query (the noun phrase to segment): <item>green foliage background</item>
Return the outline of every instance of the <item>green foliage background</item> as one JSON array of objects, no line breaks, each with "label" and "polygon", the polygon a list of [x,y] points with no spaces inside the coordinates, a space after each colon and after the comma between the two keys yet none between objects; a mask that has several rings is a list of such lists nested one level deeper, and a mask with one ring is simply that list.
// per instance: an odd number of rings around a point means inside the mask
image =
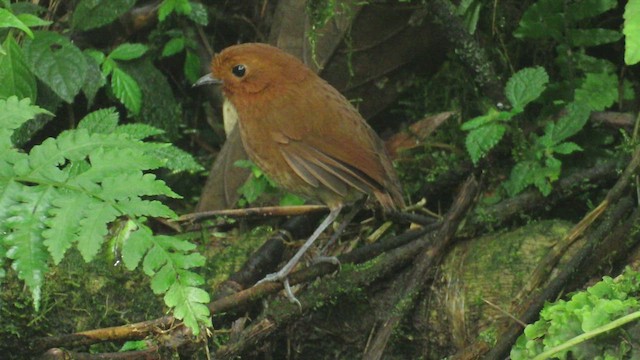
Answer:
[{"label": "green foliage background", "polygon": [[[65,35],[56,31],[30,29],[53,24],[38,17],[44,9],[29,4],[4,1],[0,10],[0,27],[6,29],[0,49],[0,153],[0,233],[6,234],[0,243],[0,264],[9,264],[30,291],[35,311],[40,309],[41,292],[47,273],[61,262],[70,248],[76,248],[86,262],[94,260],[107,241],[117,244],[123,265],[131,271],[139,267],[151,278],[151,288],[155,294],[164,294],[165,304],[198,335],[201,326],[210,326],[208,293],[199,288],[205,280],[194,270],[204,264],[205,258],[195,251],[196,245],[173,236],[154,235],[148,223],[148,217],[175,218],[177,214],[157,198],[181,198],[156,175],[162,167],[170,173],[199,171],[204,169],[190,154],[171,144],[150,139],[178,139],[181,112],[165,76],[145,59],[153,51],[168,56],[181,52],[191,53],[185,41],[176,45],[177,34],[162,50],[144,44],[123,42],[111,50],[89,47],[81,49]],[[126,112],[112,107],[89,112],[74,126],[38,143],[24,147],[37,130],[49,121],[63,123],[56,112],[63,103],[75,105],[81,96],[89,109],[98,98],[119,102]],[[88,31],[111,23],[134,5],[135,1],[84,1],[78,2],[71,23],[75,31]],[[182,1],[164,1],[158,10],[161,21],[173,13],[187,15],[195,8],[193,21],[206,23],[207,17],[201,5]],[[185,61],[185,74],[189,78],[198,73],[199,62]],[[134,121],[119,125],[121,115]]]},{"label": "green foliage background", "polygon": [[[114,30],[119,18],[141,2],[133,0],[81,0],[73,2],[70,19],[49,19],[46,9],[31,2],[0,0],[0,249],[0,282],[11,272],[27,286],[35,312],[41,310],[42,290],[48,275],[76,250],[85,262],[94,261],[107,251],[116,253],[117,261],[129,270],[139,269],[149,277],[151,290],[196,334],[212,324],[206,306],[211,297],[202,287],[205,281],[200,271],[206,260],[192,241],[159,233],[153,226],[153,218],[175,219],[177,213],[168,205],[186,207],[193,194],[180,198],[182,180],[203,171],[195,150],[186,151],[194,133],[205,132],[208,139],[220,138],[208,127],[197,123],[200,105],[188,88],[201,74],[197,29],[208,25],[212,16],[222,17],[213,5],[187,0],[163,0],[158,2],[156,22],[140,36],[101,43],[101,32]],[[467,150],[430,156],[431,147],[413,156],[407,168],[401,168],[408,196],[418,194],[425,183],[467,159],[476,167],[492,169],[492,164],[501,163],[493,180],[498,198],[513,196],[531,187],[548,196],[559,178],[564,175],[579,152],[618,156],[633,139],[616,139],[620,149],[598,148],[604,141],[592,135],[598,131],[587,125],[591,113],[637,103],[636,84],[623,74],[640,61],[640,0],[631,0],[623,4],[613,0],[560,1],[542,0],[529,2],[509,34],[509,48],[495,55],[507,75],[503,93],[508,104],[490,104],[459,75],[460,65],[449,59],[440,75],[447,88],[430,89],[423,80],[415,80],[414,97],[401,103],[403,115],[414,121],[431,112],[459,107],[463,121],[445,133],[443,141]],[[571,337],[638,309],[633,297],[638,274],[631,274],[634,283],[606,281],[568,302],[549,306],[514,348],[513,356],[533,356],[550,348]],[[316,30],[328,23],[337,11],[350,12],[341,1],[310,1],[307,10],[313,21],[308,38],[312,45],[318,40]],[[275,186],[251,163],[241,162],[236,165],[251,168],[254,177],[241,188],[242,206],[257,201],[261,194],[275,194]],[[488,1],[462,0],[455,13],[464,19],[468,31],[474,35],[484,23]],[[614,59],[602,53],[601,48],[624,47],[624,59]],[[599,21],[613,13],[622,15],[619,28]],[[299,204],[303,200],[287,194],[280,204]],[[510,49],[525,49],[511,62]],[[428,167],[422,165],[427,157],[435,162]],[[577,303],[584,312],[573,311]],[[527,53],[532,48],[539,49],[539,53]]]}]

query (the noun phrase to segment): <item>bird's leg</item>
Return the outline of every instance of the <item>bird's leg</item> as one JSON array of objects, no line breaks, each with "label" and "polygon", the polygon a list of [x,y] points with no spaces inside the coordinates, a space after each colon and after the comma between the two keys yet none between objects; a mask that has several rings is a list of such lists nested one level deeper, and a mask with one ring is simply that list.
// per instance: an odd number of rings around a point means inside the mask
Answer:
[{"label": "bird's leg", "polygon": [[330,258],[323,256],[327,251],[330,246],[332,246],[344,231],[346,228],[352,221],[357,214],[363,208],[365,201],[359,201],[354,203],[351,211],[344,216],[341,223],[329,240],[322,248],[320,252],[321,255],[320,258]]},{"label": "bird's leg", "polygon": [[[314,242],[327,227],[336,219],[340,212],[342,207],[341,206],[331,209],[328,215],[293,257],[289,261],[286,265],[281,268],[278,272],[269,274],[263,279],[256,283],[256,285],[264,282],[285,281],[288,275],[297,264],[305,253],[312,245]],[[293,296],[291,292],[288,292],[287,296],[291,302],[298,302]]]},{"label": "bird's leg", "polygon": [[349,213],[343,218],[341,223],[336,230],[327,243],[323,246],[318,255],[313,260],[314,264],[325,262],[333,264],[339,267],[341,266],[340,262],[337,257],[333,256],[327,256],[325,255],[328,249],[340,236],[344,232],[346,228],[357,214],[364,206],[364,201],[360,201],[355,203]]}]

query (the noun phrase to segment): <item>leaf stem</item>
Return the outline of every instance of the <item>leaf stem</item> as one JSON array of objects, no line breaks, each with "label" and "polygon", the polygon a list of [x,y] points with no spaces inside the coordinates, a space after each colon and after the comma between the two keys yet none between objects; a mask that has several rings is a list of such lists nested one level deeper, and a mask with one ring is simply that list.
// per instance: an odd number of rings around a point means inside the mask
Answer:
[{"label": "leaf stem", "polygon": [[595,329],[575,337],[557,346],[543,352],[532,359],[535,360],[541,360],[550,358],[552,355],[588,340],[606,332],[622,326],[639,318],[640,318],[640,311],[636,311]]}]

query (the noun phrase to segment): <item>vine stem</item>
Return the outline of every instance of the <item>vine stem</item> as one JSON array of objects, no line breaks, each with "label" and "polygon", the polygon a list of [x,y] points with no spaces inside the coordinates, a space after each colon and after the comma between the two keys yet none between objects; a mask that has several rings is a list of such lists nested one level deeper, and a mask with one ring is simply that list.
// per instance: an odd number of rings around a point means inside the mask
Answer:
[{"label": "vine stem", "polygon": [[577,336],[557,346],[543,352],[532,359],[534,360],[541,360],[550,358],[552,355],[588,340],[606,332],[622,326],[639,318],[640,318],[640,311],[637,311],[617,319],[609,323],[585,333]]}]

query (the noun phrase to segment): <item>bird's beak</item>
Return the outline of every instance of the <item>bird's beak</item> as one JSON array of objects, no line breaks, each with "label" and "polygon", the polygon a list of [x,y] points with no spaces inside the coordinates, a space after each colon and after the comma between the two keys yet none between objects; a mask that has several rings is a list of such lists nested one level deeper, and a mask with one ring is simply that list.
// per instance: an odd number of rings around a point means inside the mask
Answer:
[{"label": "bird's beak", "polygon": [[214,85],[218,85],[222,84],[222,80],[216,78],[211,74],[213,73],[209,73],[203,76],[194,83],[192,87],[197,87],[197,86],[213,84]]}]

